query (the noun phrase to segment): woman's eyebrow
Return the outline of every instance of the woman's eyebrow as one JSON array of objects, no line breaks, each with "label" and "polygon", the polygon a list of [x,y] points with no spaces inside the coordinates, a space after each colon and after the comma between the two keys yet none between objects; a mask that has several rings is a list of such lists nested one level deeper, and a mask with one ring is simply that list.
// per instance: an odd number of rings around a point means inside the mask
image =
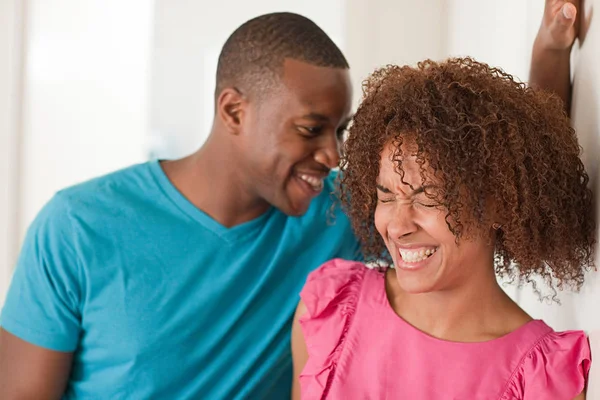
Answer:
[{"label": "woman's eyebrow", "polygon": [[[428,189],[437,187],[434,185],[425,185],[415,189],[414,189],[410,196],[412,197],[420,194],[425,192]],[[391,190],[384,186],[380,184],[376,184],[376,188],[382,192],[387,194],[391,194],[393,193]]]},{"label": "woman's eyebrow", "polygon": [[382,192],[391,194],[392,192],[391,190],[379,184],[376,184],[376,188]]}]

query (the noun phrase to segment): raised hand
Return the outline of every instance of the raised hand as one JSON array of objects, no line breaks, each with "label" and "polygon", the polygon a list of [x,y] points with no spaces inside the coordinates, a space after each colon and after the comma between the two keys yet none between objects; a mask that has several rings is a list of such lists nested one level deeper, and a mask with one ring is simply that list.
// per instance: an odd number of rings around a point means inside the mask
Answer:
[{"label": "raised hand", "polygon": [[546,0],[544,14],[537,39],[539,45],[548,50],[569,50],[572,46],[578,34],[578,12],[580,5],[580,0],[574,0],[567,1],[563,0]]}]

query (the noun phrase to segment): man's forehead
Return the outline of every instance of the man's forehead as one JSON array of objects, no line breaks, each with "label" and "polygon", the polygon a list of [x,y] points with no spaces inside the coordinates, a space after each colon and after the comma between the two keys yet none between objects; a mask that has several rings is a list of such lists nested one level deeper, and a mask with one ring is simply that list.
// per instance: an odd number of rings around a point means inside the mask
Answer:
[{"label": "man's forehead", "polygon": [[284,61],[281,79],[283,85],[299,93],[303,93],[308,94],[330,90],[335,90],[338,96],[351,95],[351,84],[348,70],[339,68],[323,67],[292,59],[287,59]]},{"label": "man's forehead", "polygon": [[349,120],[351,116],[352,99],[349,79],[339,76],[348,70],[319,67],[293,60],[288,63],[289,70],[284,72],[281,82],[281,90],[273,100],[282,103],[286,103],[287,111],[294,114],[298,117],[303,117],[317,121],[322,121],[335,119],[339,122]]}]

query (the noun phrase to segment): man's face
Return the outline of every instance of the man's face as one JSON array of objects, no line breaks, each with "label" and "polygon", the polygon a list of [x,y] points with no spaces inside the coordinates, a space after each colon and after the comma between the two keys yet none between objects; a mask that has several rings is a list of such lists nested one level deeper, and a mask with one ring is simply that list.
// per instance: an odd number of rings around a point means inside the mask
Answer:
[{"label": "man's face", "polygon": [[241,127],[238,153],[243,160],[244,172],[255,195],[289,215],[301,215],[306,212],[312,199],[322,191],[324,181],[331,169],[338,166],[340,148],[345,130],[350,118],[352,91],[348,70],[315,66],[299,61],[287,59],[284,64],[282,77],[276,88],[269,90],[259,101],[249,102]]}]

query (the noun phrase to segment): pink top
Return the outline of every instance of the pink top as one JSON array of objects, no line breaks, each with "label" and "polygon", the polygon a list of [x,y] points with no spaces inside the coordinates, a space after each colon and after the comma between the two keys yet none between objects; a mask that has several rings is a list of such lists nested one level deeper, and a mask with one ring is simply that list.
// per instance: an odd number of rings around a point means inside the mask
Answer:
[{"label": "pink top", "polygon": [[367,268],[361,263],[336,259],[329,262],[310,274],[301,296],[309,312],[300,320],[310,357],[300,376],[302,399],[345,399],[482,400],[571,400],[582,392],[590,365],[590,352],[586,335],[580,331],[555,332],[540,320],[534,320],[505,336],[491,341],[475,343],[450,342],[434,338],[418,330],[397,316],[389,304],[386,294],[383,270]]}]

